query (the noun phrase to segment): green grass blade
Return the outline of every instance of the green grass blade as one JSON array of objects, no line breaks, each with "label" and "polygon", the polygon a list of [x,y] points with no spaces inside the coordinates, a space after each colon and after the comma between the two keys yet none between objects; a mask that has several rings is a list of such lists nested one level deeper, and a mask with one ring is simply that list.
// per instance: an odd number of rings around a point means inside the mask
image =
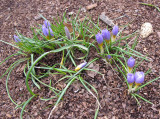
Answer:
[{"label": "green grass blade", "polygon": [[[37,83],[32,75],[31,76],[32,82],[33,82],[35,86],[39,89],[41,89],[41,88],[38,83]],[[31,54],[31,65],[32,65],[34,61],[33,58],[33,54]],[[35,76],[35,69],[33,67],[32,72]],[[28,70],[29,68],[29,62],[27,63],[28,65]]]},{"label": "green grass blade", "polygon": [[14,105],[15,104],[17,106],[19,106],[12,98],[9,92],[8,85],[8,81],[11,73],[13,69],[17,66],[22,62],[24,62],[22,61],[24,60],[20,61],[14,64],[9,71],[8,76],[7,74],[6,85],[6,89],[8,96]]},{"label": "green grass blade", "polygon": [[3,74],[0,78],[1,79],[5,76],[14,65],[19,62],[23,62],[27,60],[29,58],[25,58],[18,60],[11,64],[9,68],[4,72],[6,73],[3,73]]},{"label": "green grass blade", "polygon": [[0,64],[1,65],[6,61],[12,57],[20,54],[18,53],[14,53],[16,54],[13,54],[4,59]]},{"label": "green grass blade", "polygon": [[135,93],[134,94],[134,95],[140,98],[148,103],[153,105],[154,104],[141,96]]},{"label": "green grass blade", "polygon": [[[79,79],[82,84],[91,95],[97,100],[98,104],[99,106],[100,104],[98,98],[99,97],[96,97],[92,91],[87,87],[82,78],[83,77],[79,77]],[[93,86],[92,85],[92,87],[93,87]],[[95,91],[95,88],[94,89]],[[97,92],[97,91],[96,90],[96,92]]]},{"label": "green grass blade", "polygon": [[20,118],[23,119],[23,113],[26,106],[36,95],[34,95],[28,99],[24,104],[20,114]]},{"label": "green grass blade", "polygon": [[138,105],[141,107],[141,105],[137,98],[134,94],[131,94],[135,99],[136,100]]},{"label": "green grass blade", "polygon": [[0,42],[2,42],[9,45],[18,49],[21,49],[19,47],[10,43],[6,42],[2,40],[0,40]]},{"label": "green grass blade", "polygon": [[61,91],[55,88],[51,87],[51,86],[46,84],[41,81],[35,76],[31,73],[31,74],[38,82],[47,87],[53,89],[54,91],[55,89],[54,93],[55,92],[55,94],[58,94],[56,92],[55,91],[57,91],[60,92],[61,92]]},{"label": "green grass blade", "polygon": [[154,5],[145,3],[138,3],[140,4],[153,7],[156,8],[160,13],[160,8]]},{"label": "green grass blade", "polygon": [[49,115],[48,119],[50,119],[51,116],[53,111],[57,106],[62,98],[66,91],[75,79],[76,78],[72,78],[72,80],[70,80],[66,86],[62,91],[54,106],[54,107],[51,111]]}]

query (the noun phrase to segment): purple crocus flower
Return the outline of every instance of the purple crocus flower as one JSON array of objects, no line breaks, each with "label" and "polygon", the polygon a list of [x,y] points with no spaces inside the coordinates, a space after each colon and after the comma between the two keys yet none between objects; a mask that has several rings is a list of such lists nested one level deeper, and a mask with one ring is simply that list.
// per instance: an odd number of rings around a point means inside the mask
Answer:
[{"label": "purple crocus flower", "polygon": [[144,76],[145,78],[144,72],[136,72],[135,75],[135,82],[136,84],[140,84],[144,82]]},{"label": "purple crocus flower", "polygon": [[45,19],[44,23],[47,28],[51,27],[50,23],[46,20]]},{"label": "purple crocus flower", "polygon": [[69,31],[67,27],[65,25],[65,29],[64,27],[66,35],[69,40],[71,40],[71,36]]},{"label": "purple crocus flower", "polygon": [[87,62],[83,62],[85,63],[82,63],[75,68],[75,71],[78,71],[79,70],[85,66],[86,66]]},{"label": "purple crocus flower", "polygon": [[42,25],[42,31],[45,36],[49,36],[49,34],[52,36],[54,36],[52,29],[49,27],[48,28],[44,25],[46,24]]},{"label": "purple crocus flower", "polygon": [[132,68],[133,66],[134,68],[135,63],[135,59],[132,57],[130,57],[127,62],[128,67]]},{"label": "purple crocus flower", "polygon": [[96,35],[96,39],[99,45],[103,43],[103,38],[101,34],[99,33],[97,34]]},{"label": "purple crocus flower", "polygon": [[103,39],[108,40],[110,40],[110,33],[107,29],[103,29],[105,30],[102,30],[102,35]]},{"label": "purple crocus flower", "polygon": [[128,73],[127,76],[127,80],[129,84],[134,83],[135,79],[134,74],[132,73]]},{"label": "purple crocus flower", "polygon": [[50,35],[48,33],[48,27],[47,29],[45,25],[46,24],[42,25],[42,31],[45,36],[46,36]]},{"label": "purple crocus flower", "polygon": [[107,55],[107,58],[110,59],[111,59],[111,55]]},{"label": "purple crocus flower", "polygon": [[118,29],[119,29],[117,25],[115,25],[112,30],[113,35],[116,36],[118,33]]},{"label": "purple crocus flower", "polygon": [[17,41],[17,43],[21,41],[18,36],[14,35],[14,39],[16,43]]}]

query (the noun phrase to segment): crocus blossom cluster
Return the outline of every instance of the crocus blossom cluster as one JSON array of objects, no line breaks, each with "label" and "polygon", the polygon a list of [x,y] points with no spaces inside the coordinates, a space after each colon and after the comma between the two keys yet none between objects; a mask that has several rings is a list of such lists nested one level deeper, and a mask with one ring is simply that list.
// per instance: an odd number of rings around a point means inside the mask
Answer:
[{"label": "crocus blossom cluster", "polygon": [[53,37],[54,35],[52,30],[51,27],[50,23],[48,21],[44,21],[44,24],[42,26],[42,31],[44,35],[48,38],[51,36]]},{"label": "crocus blossom cluster", "polygon": [[[131,73],[133,68],[135,64],[135,59],[132,57],[130,57],[127,62],[128,70],[127,77],[127,81],[129,84],[129,92],[135,91],[138,87],[140,85],[144,82],[144,76],[145,78],[144,72],[139,72],[139,71],[135,73],[136,74]],[[135,83],[135,85],[133,89],[132,86],[133,88],[133,83]]]},{"label": "crocus blossom cluster", "polygon": [[[140,85],[144,82],[144,78],[145,78],[144,72],[136,72],[135,74],[131,73],[128,73],[127,76],[127,80],[129,84],[129,92],[134,91],[138,88],[139,84]],[[135,83],[135,87],[133,88],[132,89],[133,83]]]},{"label": "crocus blossom cluster", "polygon": [[103,48],[103,40],[105,40],[105,41],[109,46],[110,42],[114,42],[118,33],[118,26],[114,26],[111,34],[107,29],[102,30],[101,33],[100,35],[100,33],[96,34],[96,37],[95,35],[98,44],[100,48],[101,52],[102,55],[104,51]]}]

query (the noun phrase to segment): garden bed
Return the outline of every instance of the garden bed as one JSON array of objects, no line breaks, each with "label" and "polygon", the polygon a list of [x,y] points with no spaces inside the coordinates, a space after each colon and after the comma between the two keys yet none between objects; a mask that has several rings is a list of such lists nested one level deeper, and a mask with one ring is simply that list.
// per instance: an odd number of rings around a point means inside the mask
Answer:
[{"label": "garden bed", "polygon": [[[158,80],[150,85],[145,86],[145,87],[137,93],[156,105],[153,106],[140,99],[141,107],[140,107],[132,96],[128,94],[127,86],[122,75],[114,69],[117,66],[105,62],[99,55],[93,47],[90,50],[87,61],[92,61],[95,57],[100,58],[94,62],[99,65],[99,72],[105,75],[104,77],[98,74],[93,78],[88,75],[87,71],[83,71],[82,74],[83,79],[93,85],[98,92],[99,101],[101,105],[98,115],[98,118],[102,119],[113,118],[152,118],[159,119],[160,104],[160,81]],[[125,25],[131,21],[130,25],[123,31],[123,35],[127,35],[136,31],[145,22],[151,22],[153,26],[154,32],[148,37],[144,39],[138,37],[138,43],[135,49],[139,52],[150,57],[153,61],[143,61],[141,65],[136,70],[147,72],[151,67],[151,71],[145,78],[145,82],[149,81],[159,76],[160,68],[160,62],[159,54],[160,56],[159,40],[160,36],[159,21],[160,19],[158,10],[153,7],[141,5],[137,2],[133,2],[121,1],[121,4],[114,1],[107,2],[105,1],[99,1],[97,7],[89,11],[84,12],[82,9],[78,17],[83,17],[90,13],[92,20],[96,23],[99,15],[104,11],[110,18],[115,19],[114,22],[121,26]],[[68,9],[67,13],[73,11],[76,14],[81,6],[86,6],[92,3],[91,1],[80,1],[76,2],[72,1],[70,2],[64,1],[60,2],[50,1],[44,3],[40,1],[38,2],[18,2],[7,2],[3,1],[2,4],[1,17],[2,21],[1,30],[1,40],[11,43],[13,43],[13,36],[15,33],[15,28],[21,33],[27,37],[31,37],[31,30],[28,29],[33,25],[37,26],[36,22],[42,25],[43,19],[38,20],[34,18],[40,13],[44,15],[51,22],[53,21],[51,16],[55,17],[60,16],[62,19],[62,14]],[[57,107],[52,114],[52,119],[61,118],[93,119],[97,107],[96,100],[84,87],[78,80],[70,86]],[[47,118],[55,103],[56,99],[45,101],[40,100],[40,97],[52,97],[53,92],[41,84],[41,92],[29,81],[30,86],[33,88],[34,93],[38,93],[40,95],[35,98],[26,106],[23,118]],[[23,68],[25,67],[25,63],[21,63],[15,70],[13,70],[8,82],[8,86],[10,91],[11,97],[19,104],[29,99],[31,96],[26,87],[25,82],[25,77],[23,73]],[[1,95],[0,96],[0,104],[2,108],[0,110],[0,117],[5,118],[19,118],[21,109],[15,109],[15,105],[10,101],[7,94],[5,85],[6,77],[4,77],[0,82]],[[16,52],[16,49],[1,42],[1,61],[11,54]],[[56,53],[48,56],[43,62],[51,66],[55,63],[61,62],[60,61],[62,54]],[[14,57],[1,66],[1,76],[9,66],[15,61],[19,59],[19,57]],[[51,78],[55,83],[61,76],[49,75],[49,77],[43,79],[43,83],[49,84]],[[67,85],[63,82],[61,82],[56,85],[56,89],[62,89]],[[66,63],[68,69],[74,70],[75,67],[69,63]],[[100,29],[106,28],[106,25],[100,21]],[[150,3],[158,6],[160,3],[154,1]],[[84,61],[82,60],[76,60],[76,65]],[[129,41],[135,39],[133,36]],[[71,18],[66,14],[67,18]],[[123,16],[122,19],[118,17]],[[42,72],[38,70],[37,71]]]}]

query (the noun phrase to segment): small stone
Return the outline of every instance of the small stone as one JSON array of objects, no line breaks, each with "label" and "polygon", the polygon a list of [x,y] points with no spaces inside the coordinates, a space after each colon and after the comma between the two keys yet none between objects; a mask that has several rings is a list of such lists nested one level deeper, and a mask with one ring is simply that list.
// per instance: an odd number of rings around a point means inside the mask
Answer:
[{"label": "small stone", "polygon": [[143,24],[142,24],[140,32],[140,36],[143,38],[144,38],[148,37],[152,32],[153,34],[153,28],[151,23],[147,22]]}]

